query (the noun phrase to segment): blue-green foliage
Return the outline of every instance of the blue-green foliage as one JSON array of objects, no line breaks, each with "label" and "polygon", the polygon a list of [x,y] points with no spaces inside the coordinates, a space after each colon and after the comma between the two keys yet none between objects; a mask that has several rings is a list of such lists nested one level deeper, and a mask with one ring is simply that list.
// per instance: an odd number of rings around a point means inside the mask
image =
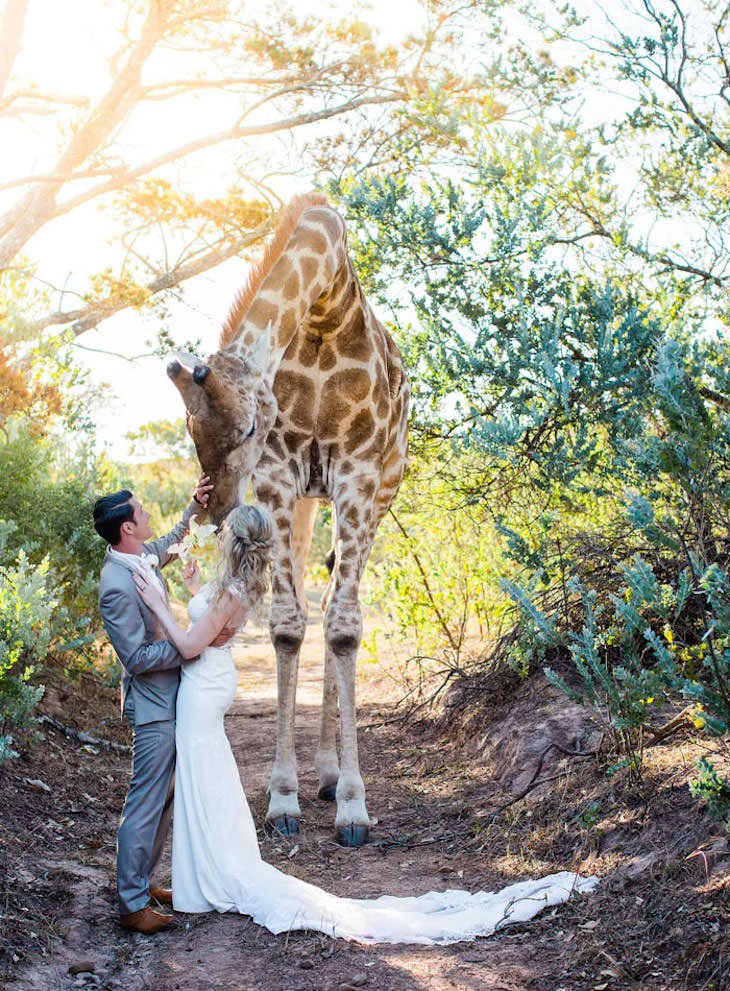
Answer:
[{"label": "blue-green foliage", "polygon": [[[54,577],[50,571],[47,557],[37,565],[31,565],[25,552],[21,550],[13,562],[0,568],[0,766],[7,757],[15,757],[13,729],[26,729],[33,722],[33,709],[43,693],[42,687],[32,685],[29,680],[34,671],[34,664],[42,661],[55,632],[54,628],[61,618],[58,612],[58,602],[54,595]],[[0,557],[5,558],[7,537],[15,530],[13,525],[0,520]]]},{"label": "blue-green foliage", "polygon": [[460,182],[436,173],[424,184],[408,173],[337,187],[358,227],[352,242],[369,289],[392,308],[415,389],[415,438],[440,436],[454,476],[453,459],[468,455],[470,470],[454,483],[455,498],[480,506],[504,540],[499,552],[512,563],[500,586],[516,605],[516,636],[507,641],[507,658],[520,672],[547,659],[552,665],[551,679],[570,695],[598,708],[624,765],[637,774],[652,715],[667,702],[684,705],[696,727],[723,743],[730,729],[730,553],[730,343],[708,331],[679,283],[647,284],[633,264],[620,271],[621,238],[614,238],[600,263],[587,265],[577,250],[583,236],[561,185],[596,207],[613,196],[606,166],[589,155],[571,161],[564,147],[534,135],[496,135],[474,157]]},{"label": "blue-green foliage", "polygon": [[699,758],[698,765],[700,773],[697,779],[690,786],[692,794],[706,802],[709,814],[715,819],[724,820],[727,824],[730,820],[730,782],[720,776],[710,761],[705,758]]}]

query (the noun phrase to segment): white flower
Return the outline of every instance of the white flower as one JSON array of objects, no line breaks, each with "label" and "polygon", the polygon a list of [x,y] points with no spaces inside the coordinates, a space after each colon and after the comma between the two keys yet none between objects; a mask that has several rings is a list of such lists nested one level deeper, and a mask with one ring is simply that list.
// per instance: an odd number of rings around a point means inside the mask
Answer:
[{"label": "white flower", "polygon": [[159,566],[159,559],[157,555],[149,553],[144,553],[141,557],[142,564],[145,569],[151,570]]},{"label": "white flower", "polygon": [[196,516],[192,516],[189,525],[189,531],[180,542],[172,545],[168,549],[168,554],[177,554],[185,564],[192,559],[199,561],[211,557],[213,552],[217,549],[217,542],[214,536],[217,528],[212,524],[198,524]]}]

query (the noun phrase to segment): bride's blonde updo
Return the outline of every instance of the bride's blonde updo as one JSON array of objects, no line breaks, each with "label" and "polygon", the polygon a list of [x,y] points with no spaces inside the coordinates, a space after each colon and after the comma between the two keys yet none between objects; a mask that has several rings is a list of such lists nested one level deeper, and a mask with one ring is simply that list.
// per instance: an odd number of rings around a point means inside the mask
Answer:
[{"label": "bride's blonde updo", "polygon": [[269,512],[259,504],[243,504],[230,511],[223,523],[220,534],[221,556],[216,582],[216,589],[219,594],[225,590],[232,591],[249,609],[258,604],[266,591],[269,583],[269,573],[274,551],[274,526]]}]

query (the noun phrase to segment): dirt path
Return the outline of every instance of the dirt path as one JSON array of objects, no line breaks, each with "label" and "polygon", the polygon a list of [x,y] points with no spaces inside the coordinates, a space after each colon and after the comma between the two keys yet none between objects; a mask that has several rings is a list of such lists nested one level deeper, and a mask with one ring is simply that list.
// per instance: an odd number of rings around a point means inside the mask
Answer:
[{"label": "dirt path", "polygon": [[[67,895],[55,933],[20,960],[8,987],[18,991],[58,991],[85,986],[126,991],[196,991],[246,989],[265,991],[347,991],[361,987],[386,991],[447,990],[560,991],[567,988],[680,987],[655,975],[647,985],[605,976],[624,939],[620,926],[609,939],[598,927],[607,910],[637,915],[629,925],[641,925],[653,890],[649,885],[640,897],[627,886],[574,901],[488,939],[446,948],[395,946],[364,947],[308,932],[274,936],[238,915],[180,916],[177,930],[150,938],[122,933],[117,924],[114,891],[114,835],[128,768],[128,757],[79,750],[73,804],[42,794],[50,836],[69,837],[61,843],[45,846],[42,837],[26,841],[33,854],[19,882],[38,886],[38,904]],[[517,880],[565,868],[608,870],[610,860],[600,864],[594,835],[567,825],[566,799],[558,796],[558,820],[541,821],[539,807],[506,813],[498,823],[474,820],[492,787],[489,770],[451,743],[447,748],[426,724],[401,724],[393,719],[397,688],[384,655],[377,666],[363,662],[359,680],[361,760],[371,816],[377,818],[372,844],[358,850],[342,849],[333,842],[334,806],[316,800],[317,780],[312,766],[318,732],[322,647],[321,618],[314,604],[301,662],[297,722],[303,833],[296,843],[259,834],[265,858],[283,869],[341,895],[411,894],[444,888],[494,889]],[[266,806],[266,786],[274,747],[275,669],[267,631],[251,626],[234,650],[239,672],[239,693],[226,724],[256,821],[262,824]],[[70,976],[69,966],[84,960],[93,962],[94,972]],[[95,826],[84,833],[83,807],[96,810]],[[51,740],[51,753],[59,752],[59,767],[70,765],[69,753]],[[107,800],[92,785],[109,781]]]},{"label": "dirt path", "polygon": [[[86,848],[73,852],[53,869],[67,877],[72,899],[64,914],[63,937],[44,959],[30,960],[10,986],[20,991],[97,986],[133,991],[153,987],[156,991],[260,988],[266,991],[298,991],[345,986],[385,989],[519,987],[519,966],[508,976],[509,949],[485,942],[447,950],[399,947],[367,948],[305,932],[275,937],[240,915],[180,916],[177,931],[149,938],[119,932],[115,918],[112,836],[107,833],[103,846],[93,854]],[[334,806],[316,800],[317,781],[312,764],[317,741],[323,643],[317,593],[313,592],[308,633],[302,653],[297,701],[297,732],[303,832],[297,843],[260,834],[265,857],[282,868],[343,895],[366,896],[387,892],[399,894],[485,882],[483,871],[463,866],[459,857],[434,844],[416,852],[392,847],[345,850],[332,841]],[[227,728],[257,823],[262,822],[266,806],[266,788],[273,750],[276,703],[275,664],[267,631],[255,626],[245,630],[234,653],[239,671],[239,694],[227,720]],[[414,741],[373,729],[361,731],[362,763],[372,815],[380,820],[374,831],[375,839],[410,832],[420,818],[426,831],[443,829],[443,809],[426,809],[418,789],[403,778]],[[359,683],[361,725],[378,719],[394,701],[394,685],[386,670],[365,662]],[[68,975],[68,967],[85,959],[94,963],[95,974]],[[108,830],[114,829],[114,815],[109,816]]]}]

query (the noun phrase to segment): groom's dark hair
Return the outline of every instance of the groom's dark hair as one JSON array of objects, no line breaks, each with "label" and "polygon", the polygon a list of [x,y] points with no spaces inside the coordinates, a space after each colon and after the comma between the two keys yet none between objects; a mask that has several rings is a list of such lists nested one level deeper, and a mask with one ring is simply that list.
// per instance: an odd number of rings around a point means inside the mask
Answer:
[{"label": "groom's dark hair", "polygon": [[119,543],[121,536],[121,523],[133,520],[134,510],[129,501],[133,496],[132,492],[125,489],[99,498],[94,505],[93,512],[94,526],[97,532],[108,544],[115,545]]}]

